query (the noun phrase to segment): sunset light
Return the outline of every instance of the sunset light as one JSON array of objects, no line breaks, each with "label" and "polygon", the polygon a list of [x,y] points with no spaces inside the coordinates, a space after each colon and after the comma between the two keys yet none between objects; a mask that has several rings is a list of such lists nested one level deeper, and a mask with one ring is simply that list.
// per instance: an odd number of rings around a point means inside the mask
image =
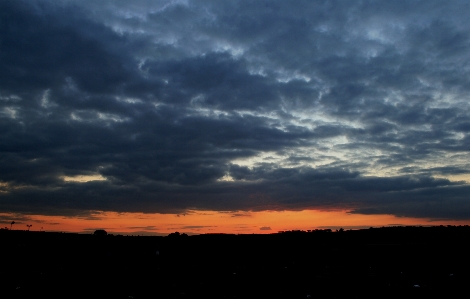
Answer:
[{"label": "sunset light", "polygon": [[167,235],[175,231],[192,235],[212,233],[243,234],[270,234],[288,230],[342,229],[399,226],[470,225],[470,50],[469,6],[466,1],[233,1],[185,1],[0,0],[0,227],[19,230],[91,233],[98,229],[125,235]]},{"label": "sunset light", "polygon": [[345,211],[317,211],[313,210],[295,211],[275,211],[253,212],[240,211],[232,212],[197,211],[188,210],[185,214],[154,214],[103,212],[94,211],[87,215],[70,217],[56,216],[30,215],[26,217],[20,217],[14,214],[0,214],[0,218],[5,223],[5,219],[20,219],[15,221],[15,229],[25,229],[27,224],[34,224],[30,230],[37,231],[91,233],[98,229],[104,229],[109,233],[117,235],[149,235],[164,236],[174,232],[185,233],[189,235],[198,234],[217,233],[240,234],[270,234],[282,231],[326,229],[365,229],[370,227],[413,226],[464,225],[466,221],[430,221],[425,219],[398,217],[391,215],[368,215],[352,214]]}]

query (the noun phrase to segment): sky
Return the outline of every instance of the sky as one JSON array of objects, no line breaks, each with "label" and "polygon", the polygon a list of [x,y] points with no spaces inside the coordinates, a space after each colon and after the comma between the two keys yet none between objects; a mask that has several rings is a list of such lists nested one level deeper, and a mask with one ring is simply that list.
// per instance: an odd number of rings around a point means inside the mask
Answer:
[{"label": "sky", "polygon": [[50,0],[26,1],[0,0],[0,226],[21,229],[44,230],[88,232],[101,228],[120,233],[164,235],[174,231],[190,233],[271,233],[279,230],[403,225],[470,224],[470,19],[469,1],[143,1]]}]

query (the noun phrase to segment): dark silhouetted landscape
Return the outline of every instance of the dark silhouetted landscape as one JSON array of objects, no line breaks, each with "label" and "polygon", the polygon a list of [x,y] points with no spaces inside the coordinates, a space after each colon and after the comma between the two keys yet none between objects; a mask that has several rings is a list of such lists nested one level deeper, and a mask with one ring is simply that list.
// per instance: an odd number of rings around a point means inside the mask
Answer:
[{"label": "dark silhouetted landscape", "polygon": [[81,234],[4,230],[0,230],[2,265],[0,271],[1,298],[233,298],[428,298],[433,297],[450,298],[466,291],[469,279],[469,248],[470,226],[437,226],[433,227],[390,227],[339,231],[323,230],[282,232],[266,235],[244,235],[210,234],[189,236],[175,232],[165,237],[150,236],[126,236],[107,234],[104,230],[92,234]]}]

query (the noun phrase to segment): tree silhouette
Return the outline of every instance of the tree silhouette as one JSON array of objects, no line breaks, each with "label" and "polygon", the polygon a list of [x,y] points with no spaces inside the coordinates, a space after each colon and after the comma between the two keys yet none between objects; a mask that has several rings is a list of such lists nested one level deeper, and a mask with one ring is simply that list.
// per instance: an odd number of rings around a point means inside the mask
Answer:
[{"label": "tree silhouette", "polygon": [[30,224],[25,226],[29,227],[28,228],[28,230],[29,232],[32,225]]},{"label": "tree silhouette", "polygon": [[10,225],[10,230],[12,230],[12,225],[15,224],[15,221],[12,221]]},{"label": "tree silhouette", "polygon": [[99,230],[94,230],[96,231],[92,234],[94,235],[101,236],[106,236],[107,234],[107,232],[106,231],[102,229],[97,229]]}]

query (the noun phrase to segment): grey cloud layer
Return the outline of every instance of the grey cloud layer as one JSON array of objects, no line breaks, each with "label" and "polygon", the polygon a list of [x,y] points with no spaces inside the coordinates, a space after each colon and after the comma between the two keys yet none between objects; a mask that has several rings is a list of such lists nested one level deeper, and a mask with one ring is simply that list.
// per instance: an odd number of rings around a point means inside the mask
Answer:
[{"label": "grey cloud layer", "polygon": [[[449,219],[470,219],[468,184],[451,177],[469,174],[469,106],[467,98],[470,87],[468,2],[412,1],[404,3],[385,1],[366,1],[355,3],[328,1],[298,1],[294,4],[283,1],[68,1],[0,1],[0,210],[22,213],[79,214],[89,210],[180,212],[186,209],[247,210],[322,208],[345,208],[357,213],[376,213]],[[106,179],[82,182],[64,180],[79,176],[100,176]]]}]

